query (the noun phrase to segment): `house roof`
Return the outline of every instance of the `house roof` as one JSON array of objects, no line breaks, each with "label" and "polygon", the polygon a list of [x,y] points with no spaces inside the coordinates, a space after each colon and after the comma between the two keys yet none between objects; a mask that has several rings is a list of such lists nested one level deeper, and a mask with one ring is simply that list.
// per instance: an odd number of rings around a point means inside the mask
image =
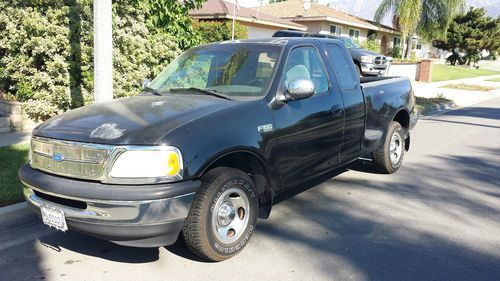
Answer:
[{"label": "house roof", "polygon": [[304,9],[304,2],[300,0],[287,0],[289,1],[278,2],[261,7],[261,11],[276,17],[291,20],[295,22],[322,21],[325,21],[373,30],[391,33],[399,33],[399,31],[391,27],[376,23],[370,20],[354,16],[329,7],[323,6],[316,3],[311,3],[310,9],[306,11]]},{"label": "house roof", "polygon": [[[256,9],[239,6],[239,11],[237,8],[235,15],[235,20],[239,21],[271,26],[282,28],[305,31],[307,27],[303,25],[262,12],[262,10],[257,11]],[[190,10],[189,15],[195,18],[202,19],[233,19],[233,4],[222,0],[207,0],[200,9]]]}]

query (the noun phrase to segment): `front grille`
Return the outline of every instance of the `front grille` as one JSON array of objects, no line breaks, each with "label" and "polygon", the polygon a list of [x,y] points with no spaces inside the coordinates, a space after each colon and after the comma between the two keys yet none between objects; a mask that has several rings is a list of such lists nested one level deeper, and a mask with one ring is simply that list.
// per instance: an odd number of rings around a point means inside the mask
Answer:
[{"label": "front grille", "polygon": [[36,169],[42,170],[53,174],[84,179],[100,179],[103,175],[105,163],[111,151],[111,147],[89,144],[40,138],[33,138],[31,144],[31,166]]},{"label": "front grille", "polygon": [[384,65],[387,64],[387,60],[388,61],[386,57],[384,56],[377,56],[379,57],[375,57],[374,64],[380,65]]}]

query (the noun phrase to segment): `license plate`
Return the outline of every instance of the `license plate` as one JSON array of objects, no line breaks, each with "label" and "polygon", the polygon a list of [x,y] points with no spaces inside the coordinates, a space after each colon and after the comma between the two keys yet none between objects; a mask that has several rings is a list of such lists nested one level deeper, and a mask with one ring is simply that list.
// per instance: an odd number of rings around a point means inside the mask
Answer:
[{"label": "license plate", "polygon": [[51,207],[47,206],[42,206],[41,208],[41,212],[43,223],[51,227],[53,227],[64,232],[68,229],[66,224],[65,215],[63,211],[56,208]]}]

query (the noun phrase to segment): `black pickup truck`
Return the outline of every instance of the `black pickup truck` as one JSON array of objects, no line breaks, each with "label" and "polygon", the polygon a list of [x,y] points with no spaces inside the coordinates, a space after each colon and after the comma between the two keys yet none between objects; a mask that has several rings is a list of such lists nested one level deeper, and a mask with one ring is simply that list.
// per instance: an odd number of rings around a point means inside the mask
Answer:
[{"label": "black pickup truck", "polygon": [[399,169],[410,144],[410,131],[416,123],[413,93],[409,79],[383,77],[359,78],[348,52],[340,40],[317,38],[247,40],[215,43],[192,48],[176,59],[137,96],[90,105],[61,114],[38,126],[33,132],[29,162],[20,169],[19,176],[24,184],[23,192],[29,206],[40,215],[44,223],[59,230],[75,230],[120,244],[139,247],[156,247],[174,243],[181,232],[190,250],[201,257],[216,261],[227,259],[242,250],[255,231],[257,218],[268,218],[275,197],[287,190],[303,184],[369,153],[382,172],[393,173]]}]

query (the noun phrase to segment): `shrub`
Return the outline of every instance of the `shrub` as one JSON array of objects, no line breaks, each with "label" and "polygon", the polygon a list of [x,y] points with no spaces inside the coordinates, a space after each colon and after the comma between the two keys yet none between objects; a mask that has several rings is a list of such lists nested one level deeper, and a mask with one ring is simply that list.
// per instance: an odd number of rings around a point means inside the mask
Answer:
[{"label": "shrub", "polygon": [[[93,45],[92,0],[41,0],[37,1],[23,0],[13,0],[8,3],[0,1],[0,91],[25,103],[25,110],[32,119],[44,120],[67,110],[93,102]],[[147,28],[145,22],[145,12],[139,6],[138,1],[128,0],[114,0],[113,5],[113,62],[114,66],[113,81],[115,97],[130,96],[138,93],[143,79],[154,76],[180,52],[175,40],[165,31]]]},{"label": "shrub", "polygon": [[[232,21],[203,21],[195,20],[193,23],[193,27],[195,31],[199,34],[202,39],[202,43],[208,43],[227,40],[231,40],[232,30]],[[235,22],[235,39],[244,39],[248,37],[248,31],[246,27],[241,25],[237,22]]]},{"label": "shrub", "polygon": [[391,56],[394,58],[401,58],[402,56],[402,51],[400,46],[394,46],[391,51]]},{"label": "shrub", "polygon": [[375,52],[380,53],[380,45],[376,40],[368,39],[362,43],[360,44],[363,49],[367,49]]}]

